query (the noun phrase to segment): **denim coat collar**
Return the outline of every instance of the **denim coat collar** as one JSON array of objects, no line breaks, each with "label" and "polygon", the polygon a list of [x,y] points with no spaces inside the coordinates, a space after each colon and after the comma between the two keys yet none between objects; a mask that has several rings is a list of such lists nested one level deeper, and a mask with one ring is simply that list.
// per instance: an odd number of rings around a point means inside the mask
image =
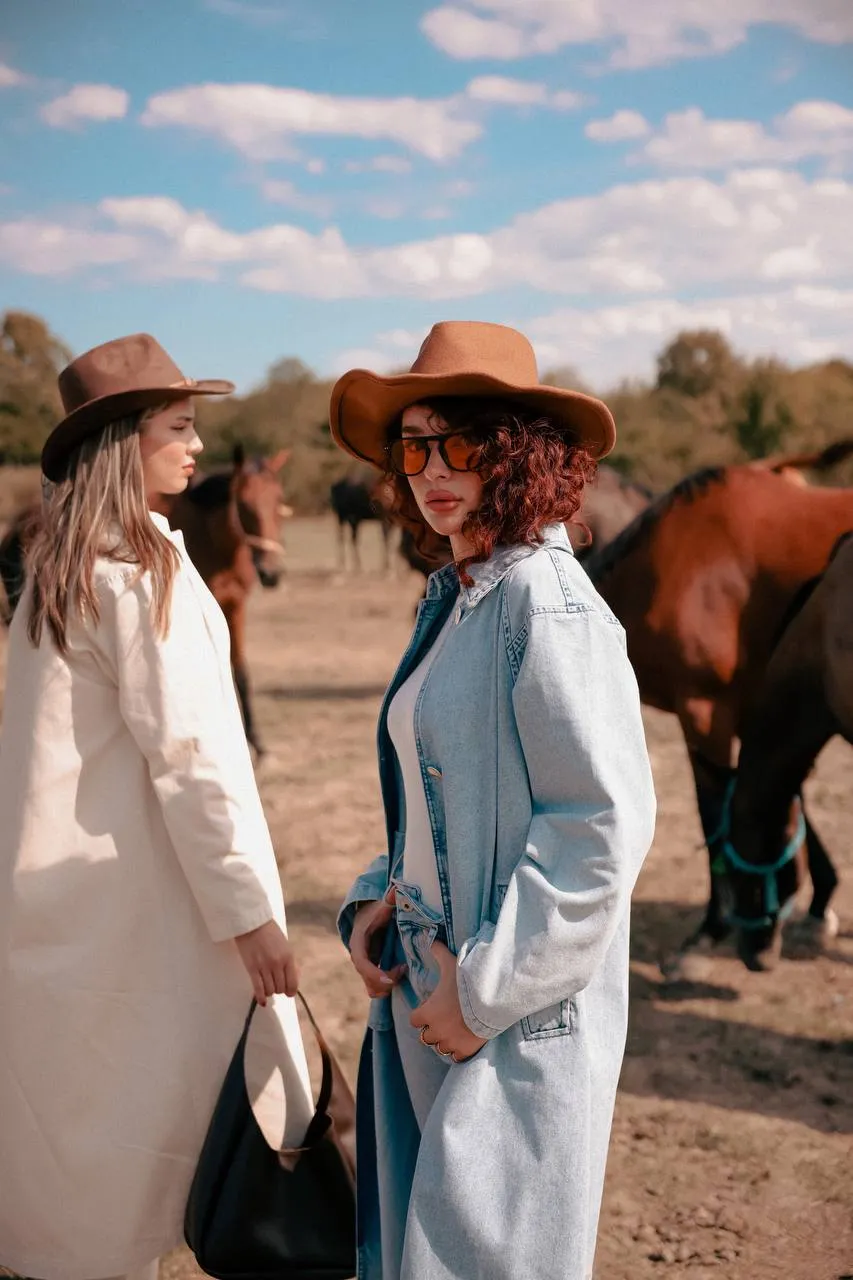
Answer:
[{"label": "denim coat collar", "polygon": [[565,525],[561,523],[554,523],[542,529],[542,543],[498,545],[488,560],[470,565],[468,571],[474,581],[471,587],[460,586],[456,565],[452,562],[432,574],[428,580],[425,598],[430,601],[440,600],[446,595],[459,593],[468,606],[474,606],[495,587],[517,563],[538,550],[541,545],[558,546],[573,554],[573,549]]}]

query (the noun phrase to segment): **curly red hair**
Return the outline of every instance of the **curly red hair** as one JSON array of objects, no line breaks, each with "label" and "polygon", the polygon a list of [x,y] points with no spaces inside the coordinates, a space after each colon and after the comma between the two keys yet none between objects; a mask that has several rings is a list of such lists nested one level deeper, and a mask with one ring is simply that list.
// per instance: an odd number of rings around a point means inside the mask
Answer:
[{"label": "curly red hair", "polygon": [[[478,440],[481,452],[477,468],[483,480],[482,503],[467,519],[462,531],[475,552],[456,564],[461,583],[472,586],[469,565],[487,560],[497,545],[538,544],[545,526],[558,522],[574,523],[586,485],[595,475],[596,465],[591,455],[562,426],[536,410],[505,398],[437,397],[421,402],[453,432],[464,432]],[[417,507],[407,479],[388,469],[384,479],[392,494],[390,517],[411,533],[417,550],[424,559],[437,565],[450,559],[448,541],[431,530]],[[389,443],[402,434],[402,414],[388,430]]]}]

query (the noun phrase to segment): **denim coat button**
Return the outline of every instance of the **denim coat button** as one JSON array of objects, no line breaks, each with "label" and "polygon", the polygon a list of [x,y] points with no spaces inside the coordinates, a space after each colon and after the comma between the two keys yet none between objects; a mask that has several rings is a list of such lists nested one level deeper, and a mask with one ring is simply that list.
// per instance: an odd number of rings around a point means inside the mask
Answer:
[{"label": "denim coat button", "polygon": [[437,778],[441,778],[442,774],[441,770],[433,766],[427,766],[427,773],[432,777]]}]

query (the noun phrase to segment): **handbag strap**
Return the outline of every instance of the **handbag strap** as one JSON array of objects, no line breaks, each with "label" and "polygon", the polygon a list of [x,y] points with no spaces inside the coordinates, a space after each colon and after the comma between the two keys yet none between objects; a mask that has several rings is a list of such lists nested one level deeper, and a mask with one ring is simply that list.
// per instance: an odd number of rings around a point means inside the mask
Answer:
[{"label": "handbag strap", "polygon": [[322,1076],[321,1085],[315,1112],[315,1116],[325,1116],[328,1112],[334,1081],[334,1064],[331,1052],[304,995],[299,991],[297,996],[312,1027],[320,1051],[322,1062]]},{"label": "handbag strap", "polygon": [[[320,1125],[328,1114],[336,1073],[336,1066],[330,1050],[304,995],[298,990],[297,996],[312,1027],[322,1059],[322,1079],[314,1116],[309,1127],[309,1132]],[[244,1053],[253,1016],[258,1006],[257,1001],[253,998],[250,1006],[241,1040]]]}]

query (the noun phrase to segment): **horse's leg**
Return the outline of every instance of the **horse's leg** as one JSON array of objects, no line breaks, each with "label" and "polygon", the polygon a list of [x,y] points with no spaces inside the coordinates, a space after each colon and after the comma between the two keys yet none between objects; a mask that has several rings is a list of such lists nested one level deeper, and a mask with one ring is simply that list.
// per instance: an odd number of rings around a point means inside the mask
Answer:
[{"label": "horse's leg", "polygon": [[828,905],[838,885],[838,876],[826,849],[803,809],[803,813],[806,823],[806,843],[808,868],[812,884],[812,899],[806,916],[793,922],[784,930],[787,950],[812,954],[819,953],[838,932],[838,919],[834,911]]},{"label": "horse's leg", "polygon": [[385,519],[380,521],[383,546],[383,572],[387,578],[391,573],[391,564],[390,545],[391,527]]},{"label": "horse's leg", "polygon": [[358,542],[358,522],[354,521],[350,523],[351,537],[352,559],[355,573],[360,574],[362,570]]},{"label": "horse's leg", "polygon": [[237,602],[229,602],[224,610],[231,640],[231,660],[233,675],[247,740],[259,759],[265,752],[255,726],[251,700],[251,687],[245,651],[245,627],[246,615],[245,596]]},{"label": "horse's leg", "polygon": [[708,952],[728,935],[730,929],[724,918],[722,890],[724,879],[715,866],[728,789],[735,772],[732,763],[734,739],[734,718],[731,708],[716,701],[692,700],[680,709],[679,718],[684,735],[693,776],[701,825],[708,857],[709,877],[709,895],[704,917],[698,928],[683,941],[675,955],[667,958],[662,967],[668,977],[686,977],[691,975],[685,961],[692,952]]},{"label": "horse's leg", "polygon": [[736,772],[730,763],[725,763],[719,758],[709,758],[696,748],[688,749],[693,774],[700,819],[708,858],[709,872],[709,897],[704,918],[698,930],[684,944],[685,948],[708,941],[714,943],[721,941],[730,933],[729,927],[724,921],[721,888],[726,879],[717,862],[721,847],[721,836],[728,790]]},{"label": "horse's leg", "polygon": [[346,551],[345,522],[340,518],[338,518],[337,535],[338,559],[338,568],[340,573],[345,573],[346,569]]}]

